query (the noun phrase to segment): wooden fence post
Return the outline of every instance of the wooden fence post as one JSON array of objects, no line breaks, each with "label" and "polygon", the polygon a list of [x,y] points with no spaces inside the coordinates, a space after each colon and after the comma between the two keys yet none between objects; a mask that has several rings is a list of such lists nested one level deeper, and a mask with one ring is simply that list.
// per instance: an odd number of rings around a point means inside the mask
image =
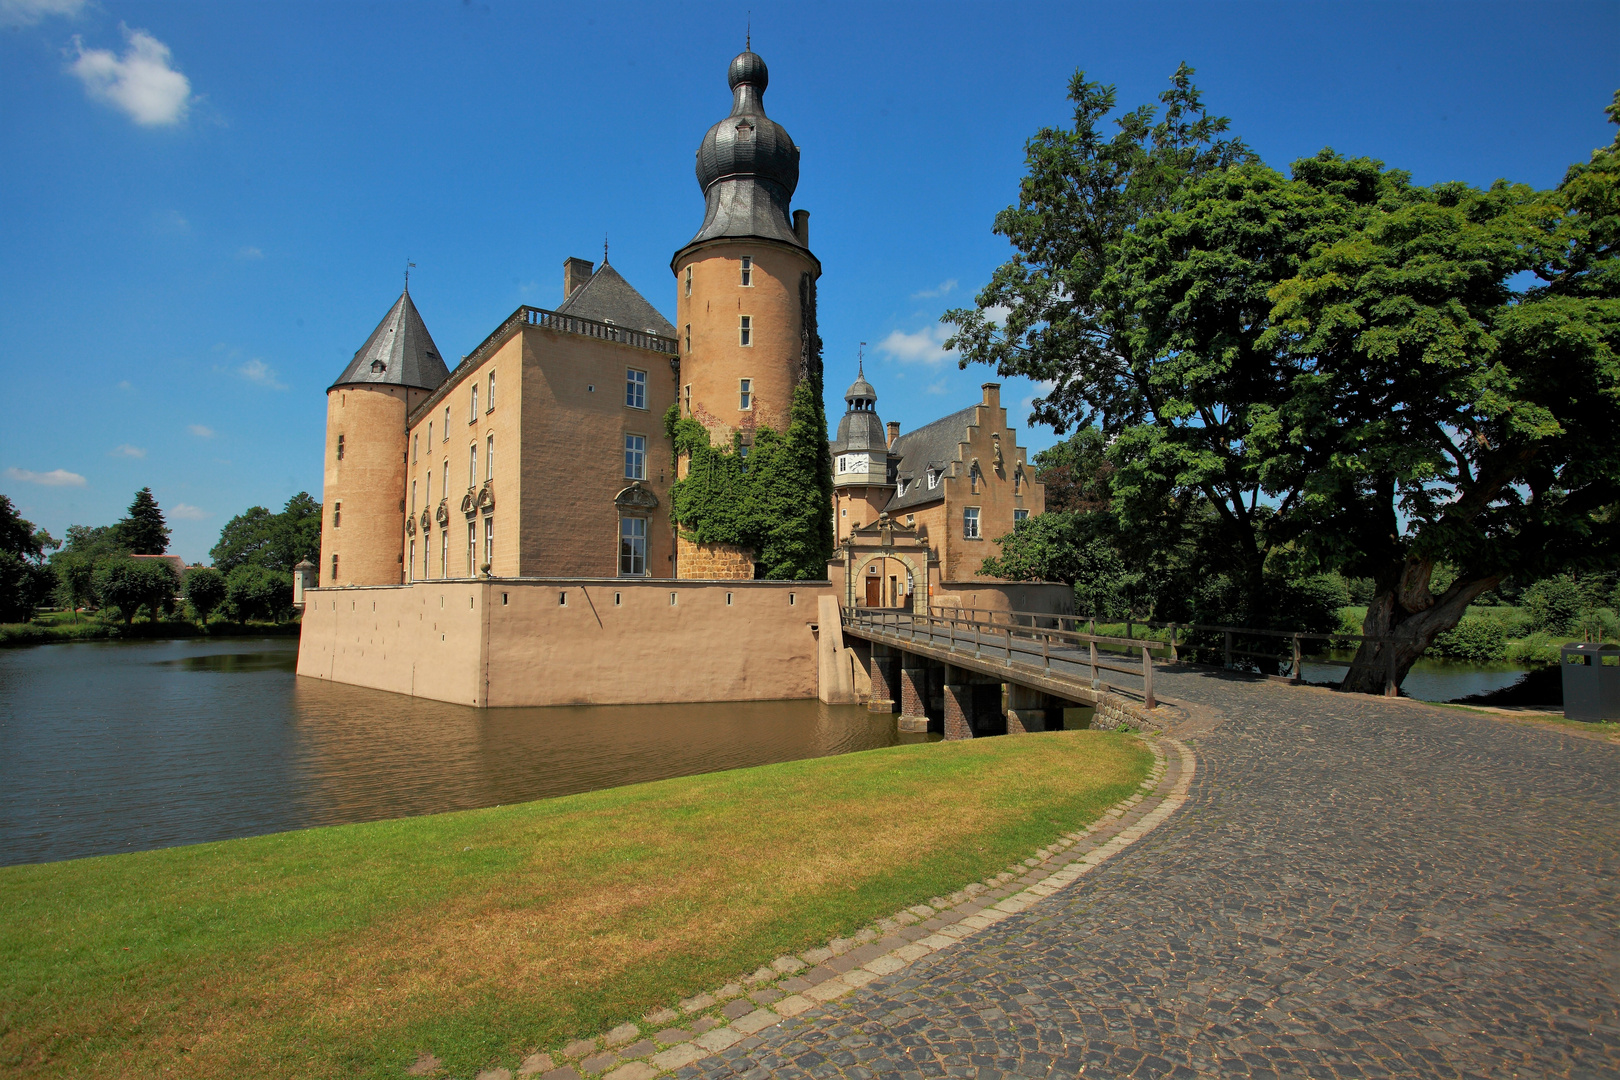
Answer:
[{"label": "wooden fence post", "polygon": [[1301,661],[1301,651],[1300,634],[1294,633],[1292,640],[1292,681],[1297,684],[1302,682]]},{"label": "wooden fence post", "polygon": [[1090,659],[1092,688],[1095,690],[1100,688],[1097,663],[1098,663],[1098,652],[1095,640],[1089,641],[1089,653]]},{"label": "wooden fence post", "polygon": [[1173,621],[1169,627],[1170,632],[1169,649],[1169,659],[1171,663],[1179,663],[1179,654],[1177,640],[1177,626]]},{"label": "wooden fence post", "polygon": [[1149,710],[1156,708],[1156,701],[1153,688],[1153,664],[1150,647],[1145,645],[1142,648],[1142,660],[1144,684],[1144,700],[1145,708]]},{"label": "wooden fence post", "polygon": [[1233,637],[1232,631],[1228,630],[1224,632],[1223,659],[1223,666],[1229,669],[1232,665]]}]

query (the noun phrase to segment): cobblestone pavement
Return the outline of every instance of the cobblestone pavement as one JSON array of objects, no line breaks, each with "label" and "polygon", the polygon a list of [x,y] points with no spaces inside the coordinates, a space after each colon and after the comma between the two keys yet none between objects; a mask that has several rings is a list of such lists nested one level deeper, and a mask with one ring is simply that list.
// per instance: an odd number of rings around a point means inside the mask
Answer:
[{"label": "cobblestone pavement", "polygon": [[1620,749],[1593,740],[1455,711],[1184,671],[1163,674],[1162,692],[1225,718],[1193,739],[1199,762],[1187,805],[1132,847],[1056,895],[902,971],[677,1072],[681,1078],[1007,1076],[1591,1077],[1620,1075],[1617,918],[1620,914]]}]

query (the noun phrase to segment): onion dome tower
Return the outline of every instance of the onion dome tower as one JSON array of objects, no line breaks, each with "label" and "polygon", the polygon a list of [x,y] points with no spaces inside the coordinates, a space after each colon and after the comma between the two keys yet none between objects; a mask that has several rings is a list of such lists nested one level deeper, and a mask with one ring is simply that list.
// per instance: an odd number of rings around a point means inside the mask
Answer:
[{"label": "onion dome tower", "polygon": [[328,391],[321,550],[318,580],[319,586],[399,584],[403,579],[406,416],[448,378],[449,372],[409,294],[408,286]]},{"label": "onion dome tower", "polygon": [[814,361],[814,290],[822,268],[808,246],[808,213],[789,206],[799,178],[800,153],[785,129],[766,115],[763,100],[770,76],[763,58],[748,49],[731,61],[727,80],[732,93],[732,111],[707,131],[696,153],[696,176],[706,202],[701,229],[671,260],[677,283],[677,323],[681,347],[682,410],[706,425],[717,444],[738,432],[746,444],[760,425],[786,431],[792,389]]}]

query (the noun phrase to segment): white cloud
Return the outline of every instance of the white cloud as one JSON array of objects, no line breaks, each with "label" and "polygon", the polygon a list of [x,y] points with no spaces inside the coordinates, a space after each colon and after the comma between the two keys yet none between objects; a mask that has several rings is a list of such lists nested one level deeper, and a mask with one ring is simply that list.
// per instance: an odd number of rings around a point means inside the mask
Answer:
[{"label": "white cloud", "polygon": [[0,0],[0,27],[14,27],[35,25],[50,16],[76,17],[85,5],[85,0]]},{"label": "white cloud", "polygon": [[912,299],[935,298],[942,297],[953,291],[958,285],[957,279],[947,279],[934,288],[910,294]]},{"label": "white cloud", "polygon": [[171,53],[169,47],[145,31],[121,26],[129,45],[121,57],[106,49],[86,49],[77,35],[73,38],[77,56],[67,70],[81,80],[89,96],[120,109],[141,126],[173,125],[184,120],[192,100],[189,79],[170,66]]},{"label": "white cloud", "polygon": [[275,370],[266,364],[261,359],[255,358],[245,362],[237,368],[237,373],[246,380],[265,387],[278,390],[283,390],[287,387],[278,380]]},{"label": "white cloud", "polygon": [[910,334],[897,330],[892,332],[878,344],[877,349],[903,363],[915,363],[938,364],[955,357],[955,350],[947,352],[943,347],[943,342],[952,335],[952,329],[944,326],[932,326]]},{"label": "white cloud", "polygon": [[60,468],[43,473],[11,467],[7,467],[6,476],[15,481],[55,487],[81,487],[86,485],[86,480],[83,476]]},{"label": "white cloud", "polygon": [[237,258],[244,260],[257,260],[263,258],[263,253],[261,249],[255,246],[247,246],[240,249],[237,253]]},{"label": "white cloud", "polygon": [[212,438],[215,434],[214,430],[206,426],[199,424],[192,424],[188,426],[188,432],[194,436],[201,438]]},{"label": "white cloud", "polygon": [[170,517],[182,520],[201,520],[211,516],[209,512],[185,503],[178,503],[168,512]]},{"label": "white cloud", "polygon": [[1011,309],[999,305],[983,309],[983,313],[989,321],[998,325],[1004,326],[1007,317],[1010,313]]},{"label": "white cloud", "polygon": [[147,450],[127,444],[122,444],[109,452],[109,456],[143,459],[147,456]]}]

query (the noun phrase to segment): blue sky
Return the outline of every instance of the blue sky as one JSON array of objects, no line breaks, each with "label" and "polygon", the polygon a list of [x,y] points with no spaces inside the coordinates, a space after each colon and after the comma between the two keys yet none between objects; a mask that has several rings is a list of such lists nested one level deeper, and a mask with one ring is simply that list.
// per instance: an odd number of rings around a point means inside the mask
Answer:
[{"label": "blue sky", "polygon": [[[614,266],[668,315],[674,304],[669,258],[702,221],[692,155],[705,130],[730,107],[724,76],[751,7],[754,45],[771,67],[767,109],[804,150],[796,206],[811,210],[812,245],[825,265],[819,300],[834,424],[863,340],[882,416],[911,428],[976,400],[989,369],[960,370],[940,349],[939,313],[969,300],[1009,251],[990,231],[993,215],[1016,198],[1024,140],[1040,126],[1066,121],[1065,82],[1076,68],[1118,87],[1124,107],[1155,99],[1180,60],[1193,64],[1210,108],[1277,167],[1328,146],[1409,169],[1418,181],[1514,179],[1546,187],[1613,135],[1601,113],[1620,80],[1620,4],[763,4],[306,3],[124,3],[117,0],[0,0],[0,358],[7,384],[0,490],[52,533],[118,518],[138,487],[150,484],[171,519],[177,553],[201,560],[233,513],[320,489],[324,391],[396,298],[407,257],[417,263],[411,290],[441,350],[465,354],[518,305],[556,306],[566,256],[598,260],[606,233]],[[1002,392],[1021,427],[1034,386],[1010,380]],[[1053,442],[1052,432],[1030,428],[1020,438],[1035,450]]]}]

